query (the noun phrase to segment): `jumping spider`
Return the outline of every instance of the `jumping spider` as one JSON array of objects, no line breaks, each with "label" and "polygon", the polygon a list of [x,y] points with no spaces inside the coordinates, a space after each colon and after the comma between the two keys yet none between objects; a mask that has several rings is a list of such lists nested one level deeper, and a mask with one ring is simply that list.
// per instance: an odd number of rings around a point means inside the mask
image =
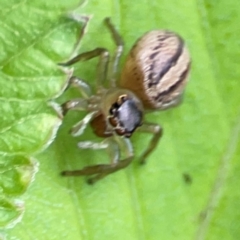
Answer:
[{"label": "jumping spider", "polygon": [[[144,112],[156,110],[162,110],[176,105],[180,102],[187,80],[188,73],[190,69],[190,59],[188,51],[181,37],[171,31],[163,30],[156,30],[148,32],[139,39],[132,48],[128,56],[119,80],[117,85],[117,76],[119,61],[123,51],[123,42],[121,37],[111,22],[109,18],[105,18],[105,23],[110,32],[117,47],[112,62],[112,68],[108,70],[109,56],[109,52],[104,48],[97,48],[91,51],[82,53],[67,62],[59,64],[63,66],[69,66],[77,62],[88,60],[95,57],[99,57],[96,93],[92,94],[89,85],[81,79],[75,76],[70,79],[70,85],[79,88],[82,94],[82,98],[73,99],[61,105],[64,116],[70,110],[83,110],[87,112],[86,116],[71,129],[72,136],[80,136],[89,123],[97,136],[104,138],[102,142],[83,141],[78,143],[78,148],[106,149],[110,156],[110,163],[88,166],[80,170],[66,171],[61,172],[63,176],[93,176],[87,181],[92,184],[110,174],[126,167],[130,164],[134,156],[131,142],[129,138],[136,131],[148,133],[152,134],[153,136],[140,157],[140,163],[145,163],[147,157],[156,147],[162,135],[162,128],[157,124],[147,123],[143,120]],[[126,158],[121,159],[119,146],[123,147],[127,154]],[[109,87],[105,87],[105,80],[109,80],[108,81]]]}]

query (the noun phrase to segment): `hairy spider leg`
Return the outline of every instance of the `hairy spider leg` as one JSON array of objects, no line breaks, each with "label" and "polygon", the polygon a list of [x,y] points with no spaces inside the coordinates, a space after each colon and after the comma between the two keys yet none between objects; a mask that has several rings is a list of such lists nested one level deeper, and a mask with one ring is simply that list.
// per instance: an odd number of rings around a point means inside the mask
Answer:
[{"label": "hairy spider leg", "polygon": [[[62,174],[64,176],[87,176],[96,175],[88,179],[88,184],[93,184],[99,180],[110,174],[115,172],[126,167],[130,164],[133,159],[133,152],[132,145],[129,139],[112,136],[99,143],[88,141],[79,142],[78,145],[79,148],[88,149],[106,149],[109,155],[110,159],[110,164],[99,164],[91,166],[84,167],[83,169],[70,171],[63,171]],[[127,157],[121,160],[120,159],[119,146],[120,144],[124,151],[125,150]]]},{"label": "hairy spider leg", "polygon": [[115,43],[117,47],[112,58],[110,67],[109,71],[110,87],[115,87],[116,85],[117,76],[119,68],[119,62],[123,52],[124,44],[124,43],[121,36],[118,32],[115,27],[112,23],[110,19],[111,18],[105,18],[105,20],[104,21],[110,32],[113,40]]},{"label": "hairy spider leg", "polygon": [[137,131],[142,132],[149,133],[153,135],[151,140],[150,141],[149,145],[147,147],[140,157],[140,163],[142,164],[146,163],[146,159],[151,152],[155,149],[159,141],[162,136],[163,132],[162,127],[157,124],[151,123],[143,123],[143,125],[138,128],[137,127]]}]

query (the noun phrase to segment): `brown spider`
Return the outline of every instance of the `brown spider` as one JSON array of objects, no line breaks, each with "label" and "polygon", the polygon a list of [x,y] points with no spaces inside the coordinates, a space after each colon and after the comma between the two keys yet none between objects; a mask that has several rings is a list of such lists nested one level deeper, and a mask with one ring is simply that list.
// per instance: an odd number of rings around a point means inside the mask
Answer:
[{"label": "brown spider", "polygon": [[[117,86],[116,81],[119,62],[123,49],[123,43],[122,39],[108,17],[105,22],[117,47],[112,62],[112,69],[108,69],[109,57],[109,51],[103,48],[97,48],[91,51],[82,53],[65,63],[61,63],[62,66],[69,66],[79,61],[84,61],[99,56],[99,61],[97,79],[97,86],[96,93],[92,94],[89,85],[78,77],[71,77],[69,84],[80,89],[83,98],[72,99],[62,105],[62,111],[64,115],[70,110],[83,110],[87,112],[86,116],[71,129],[72,136],[78,136],[82,134],[89,123],[97,136],[104,138],[102,142],[83,141],[78,143],[78,147],[84,149],[89,148],[94,149],[106,149],[110,157],[110,163],[88,166],[80,170],[66,171],[61,172],[63,176],[94,175],[87,181],[92,184],[111,173],[115,172],[128,166],[132,161],[134,156],[131,142],[129,138],[136,131],[149,133],[153,136],[140,157],[140,163],[145,163],[147,157],[156,147],[162,134],[162,128],[157,124],[143,122],[143,117],[145,112],[153,110],[162,110],[180,104],[190,68],[190,59],[188,51],[181,37],[171,31],[163,30],[156,30],[148,32],[136,41],[128,56]],[[126,158],[120,159],[120,146],[124,149],[127,154]],[[104,87],[105,80],[109,81],[111,87]],[[108,70],[111,71],[107,80]]]}]

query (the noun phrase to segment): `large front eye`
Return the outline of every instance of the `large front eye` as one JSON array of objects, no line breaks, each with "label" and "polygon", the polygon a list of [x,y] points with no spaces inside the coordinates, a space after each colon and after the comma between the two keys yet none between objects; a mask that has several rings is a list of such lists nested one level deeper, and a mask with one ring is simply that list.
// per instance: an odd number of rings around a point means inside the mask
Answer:
[{"label": "large front eye", "polygon": [[132,133],[137,127],[141,125],[142,119],[142,112],[138,107],[134,101],[135,100],[129,99],[128,99],[120,106],[117,113],[118,113],[117,117],[120,125],[125,131],[127,133]]},{"label": "large front eye", "polygon": [[110,115],[109,120],[110,125],[111,125],[115,128],[115,132],[120,136],[124,135],[126,137],[130,137],[131,135],[137,127],[141,125],[142,121],[142,117],[143,115],[142,111],[136,103],[132,98],[128,98],[127,95],[122,95],[118,98],[117,102],[112,105],[109,111]]},{"label": "large front eye", "polygon": [[118,107],[119,107],[117,103],[114,103],[111,107],[109,111],[109,114],[112,116],[114,116],[117,111]]}]

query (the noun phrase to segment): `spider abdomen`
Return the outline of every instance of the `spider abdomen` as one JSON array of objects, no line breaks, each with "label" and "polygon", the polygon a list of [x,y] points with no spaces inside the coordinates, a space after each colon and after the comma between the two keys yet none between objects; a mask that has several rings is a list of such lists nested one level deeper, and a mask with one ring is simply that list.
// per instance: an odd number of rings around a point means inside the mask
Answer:
[{"label": "spider abdomen", "polygon": [[181,37],[174,33],[166,30],[155,30],[147,33],[138,40],[132,48],[128,56],[124,67],[122,73],[120,81],[120,86],[128,89],[134,92],[142,102],[146,110],[147,109],[164,109],[171,106],[171,103],[175,102],[182,94],[185,87],[190,66],[190,57],[187,49]]}]

